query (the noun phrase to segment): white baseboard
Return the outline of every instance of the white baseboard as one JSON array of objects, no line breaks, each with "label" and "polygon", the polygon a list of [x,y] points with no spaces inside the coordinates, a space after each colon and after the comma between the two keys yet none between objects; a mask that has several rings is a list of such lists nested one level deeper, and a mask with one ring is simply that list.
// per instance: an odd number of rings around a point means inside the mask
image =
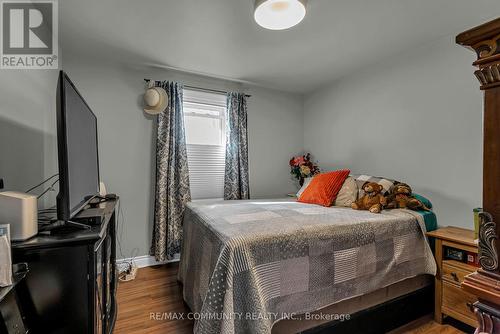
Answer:
[{"label": "white baseboard", "polygon": [[116,262],[120,272],[122,268],[126,268],[127,264],[133,261],[137,266],[139,268],[147,267],[165,264],[174,262],[178,262],[180,259],[180,254],[176,254],[172,260],[164,261],[156,261],[156,259],[152,256],[147,255],[139,256],[132,258],[117,259]]}]

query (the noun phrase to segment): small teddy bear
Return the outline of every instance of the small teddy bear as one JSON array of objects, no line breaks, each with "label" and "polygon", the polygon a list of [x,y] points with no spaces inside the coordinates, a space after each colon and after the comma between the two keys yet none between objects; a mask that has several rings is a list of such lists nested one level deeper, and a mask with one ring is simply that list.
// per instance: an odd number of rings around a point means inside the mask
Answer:
[{"label": "small teddy bear", "polygon": [[364,196],[360,198],[356,201],[352,203],[351,208],[357,210],[367,210],[373,213],[380,213],[387,203],[385,198],[382,194],[383,187],[375,182],[366,182],[362,187],[363,191],[365,192]]},{"label": "small teddy bear", "polygon": [[412,191],[411,187],[407,184],[398,182],[394,186],[390,194],[387,199],[386,209],[392,209],[396,208],[407,209],[418,211],[421,210],[430,211],[430,209],[426,207],[424,203],[417,199],[412,196]]}]

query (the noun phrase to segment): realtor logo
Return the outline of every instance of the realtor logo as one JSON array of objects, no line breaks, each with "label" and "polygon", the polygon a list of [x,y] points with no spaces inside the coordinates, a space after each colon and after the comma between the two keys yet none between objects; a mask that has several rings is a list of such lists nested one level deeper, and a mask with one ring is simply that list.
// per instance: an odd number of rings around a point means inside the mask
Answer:
[{"label": "realtor logo", "polygon": [[3,0],[1,4],[0,18],[1,18],[1,38],[0,68],[5,69],[58,69],[58,28],[57,5],[56,0],[46,1],[11,1]]}]

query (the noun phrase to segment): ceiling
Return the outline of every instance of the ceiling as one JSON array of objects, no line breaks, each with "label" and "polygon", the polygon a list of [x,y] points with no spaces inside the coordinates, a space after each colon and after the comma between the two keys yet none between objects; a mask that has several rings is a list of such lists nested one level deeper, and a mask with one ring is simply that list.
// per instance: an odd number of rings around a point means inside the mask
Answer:
[{"label": "ceiling", "polygon": [[174,68],[219,77],[245,81],[285,91],[307,93],[326,83],[339,78],[359,68],[394,54],[446,36],[452,36],[468,28],[500,16],[500,1],[496,0],[309,0],[307,16],[300,25],[285,31],[269,31],[258,26],[253,19],[253,0],[65,0],[60,2],[60,37],[64,61],[65,54],[77,54],[81,57],[106,58],[131,64]]}]

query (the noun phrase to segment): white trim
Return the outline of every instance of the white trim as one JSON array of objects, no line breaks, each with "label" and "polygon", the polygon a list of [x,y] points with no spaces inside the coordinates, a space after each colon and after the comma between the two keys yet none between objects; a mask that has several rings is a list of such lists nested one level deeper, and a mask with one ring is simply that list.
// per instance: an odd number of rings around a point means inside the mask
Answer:
[{"label": "white trim", "polygon": [[175,262],[178,262],[180,259],[180,254],[175,254],[174,259],[166,261],[156,261],[154,257],[154,256],[145,255],[132,258],[117,259],[116,262],[119,272],[122,268],[124,269],[125,268],[125,264],[129,263],[133,261],[137,266],[138,268],[142,268],[147,267],[159,265]]}]

